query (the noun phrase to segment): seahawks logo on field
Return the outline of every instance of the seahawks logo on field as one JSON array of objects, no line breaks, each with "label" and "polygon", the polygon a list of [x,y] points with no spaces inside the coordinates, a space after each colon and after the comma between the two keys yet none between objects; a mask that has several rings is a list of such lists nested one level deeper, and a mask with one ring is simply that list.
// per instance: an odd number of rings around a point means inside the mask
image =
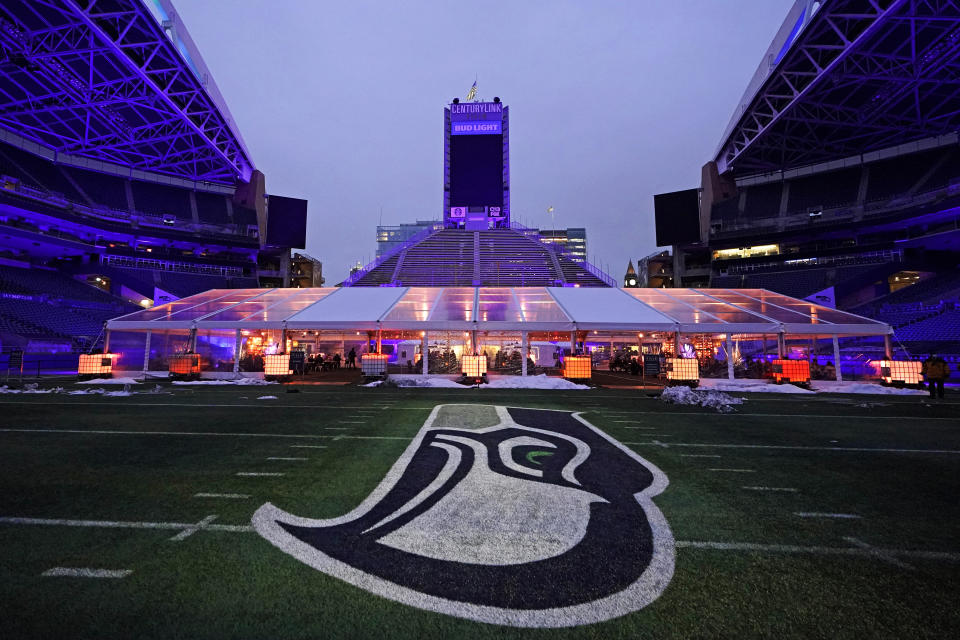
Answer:
[{"label": "seahawks logo on field", "polygon": [[656,599],[668,585],[674,570],[674,539],[665,518],[651,500],[667,487],[667,478],[660,470],[573,413],[476,405],[442,405],[435,408],[423,428],[371,495],[356,509],[341,517],[321,521],[294,516],[268,503],[257,509],[252,522],[257,532],[280,549],[308,565],[375,594],[423,609],[484,622],[522,627],[558,627],[594,623],[637,611]]}]

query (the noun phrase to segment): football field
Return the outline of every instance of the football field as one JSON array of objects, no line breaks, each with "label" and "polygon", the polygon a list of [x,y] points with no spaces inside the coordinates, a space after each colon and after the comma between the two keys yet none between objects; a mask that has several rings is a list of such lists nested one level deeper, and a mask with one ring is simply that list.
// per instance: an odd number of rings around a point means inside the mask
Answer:
[{"label": "football field", "polygon": [[732,414],[668,404],[637,390],[550,391],[269,386],[173,387],[129,396],[0,395],[0,604],[6,638],[429,638],[956,637],[960,631],[960,396],[933,403],[922,397],[748,395]]}]

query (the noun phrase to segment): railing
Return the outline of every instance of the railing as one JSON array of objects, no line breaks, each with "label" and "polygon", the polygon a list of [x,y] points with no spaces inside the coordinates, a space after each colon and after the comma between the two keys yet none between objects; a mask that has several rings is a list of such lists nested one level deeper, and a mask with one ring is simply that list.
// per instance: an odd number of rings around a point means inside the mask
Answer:
[{"label": "railing", "polygon": [[617,287],[618,284],[616,280],[585,259],[581,260],[570,252],[552,243],[545,242],[537,229],[527,227],[521,224],[515,222],[511,222],[511,228],[516,230],[523,231],[525,236],[540,243],[543,247],[560,255],[574,262],[610,287]]},{"label": "railing", "polygon": [[243,269],[237,267],[180,262],[153,258],[136,257],[107,254],[101,254],[100,259],[101,264],[114,267],[156,270],[173,273],[212,275],[227,277],[243,277]]},{"label": "railing", "polygon": [[398,255],[403,251],[440,230],[436,230],[432,228],[428,228],[419,232],[410,238],[369,263],[360,270],[353,273],[342,283],[342,286],[351,286],[372,271],[391,258]]}]

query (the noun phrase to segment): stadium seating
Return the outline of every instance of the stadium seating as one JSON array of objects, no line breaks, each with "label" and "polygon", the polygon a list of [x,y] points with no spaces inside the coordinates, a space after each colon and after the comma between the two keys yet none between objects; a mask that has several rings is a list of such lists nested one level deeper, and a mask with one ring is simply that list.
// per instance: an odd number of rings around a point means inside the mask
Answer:
[{"label": "stadium seating", "polygon": [[783,185],[781,181],[747,187],[746,192],[744,215],[750,218],[766,218],[778,216],[780,209]]},{"label": "stadium seating", "polygon": [[951,299],[955,300],[960,293],[960,272],[956,269],[951,269],[926,280],[921,281],[892,293],[875,302],[883,304],[894,304],[918,302],[924,302],[928,304],[936,304],[942,300]]},{"label": "stadium seating", "polygon": [[225,195],[198,191],[194,192],[200,221],[211,224],[231,224],[232,222],[228,214],[226,199]]},{"label": "stadium seating", "polygon": [[154,183],[139,181],[131,181],[135,210],[160,216],[167,215],[175,216],[178,221],[192,221],[193,217],[189,199],[189,190]]},{"label": "stadium seating", "polygon": [[109,294],[97,288],[78,281],[54,271],[50,271],[36,268],[28,269],[0,266],[0,290],[29,294],[44,295],[71,300],[86,301],[96,303],[114,304],[118,301]]},{"label": "stadium seating", "polygon": [[868,165],[869,173],[866,201],[872,201],[889,199],[906,193],[914,188],[935,163],[946,153],[941,149],[935,149],[912,154],[907,161],[901,157],[892,158],[875,162]]},{"label": "stadium seating", "polygon": [[918,322],[901,327],[896,330],[896,336],[903,343],[935,342],[940,343],[939,348],[933,348],[941,352],[952,345],[953,352],[960,351],[960,309],[951,309],[942,313]]},{"label": "stadium seating", "polygon": [[32,154],[8,145],[0,145],[0,173],[4,173],[18,178],[32,187],[60,195],[68,200],[84,203],[89,203],[77,190],[64,173],[59,166]]},{"label": "stadium seating", "polygon": [[827,209],[856,204],[861,172],[860,168],[840,170],[809,177],[799,178],[790,181],[787,211],[790,213],[805,212],[811,209],[821,207]]}]

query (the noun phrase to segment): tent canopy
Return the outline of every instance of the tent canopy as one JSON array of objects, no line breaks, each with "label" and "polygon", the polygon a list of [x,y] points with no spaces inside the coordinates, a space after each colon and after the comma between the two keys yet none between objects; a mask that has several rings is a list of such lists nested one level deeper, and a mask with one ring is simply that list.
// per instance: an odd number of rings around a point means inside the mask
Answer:
[{"label": "tent canopy", "polygon": [[348,287],[340,288],[212,290],[108,321],[110,331],[188,329],[395,330],[440,331],[451,330],[520,331],[679,331],[683,333],[752,334],[886,335],[893,332],[888,324],[761,289],[645,289],[518,287]]}]

